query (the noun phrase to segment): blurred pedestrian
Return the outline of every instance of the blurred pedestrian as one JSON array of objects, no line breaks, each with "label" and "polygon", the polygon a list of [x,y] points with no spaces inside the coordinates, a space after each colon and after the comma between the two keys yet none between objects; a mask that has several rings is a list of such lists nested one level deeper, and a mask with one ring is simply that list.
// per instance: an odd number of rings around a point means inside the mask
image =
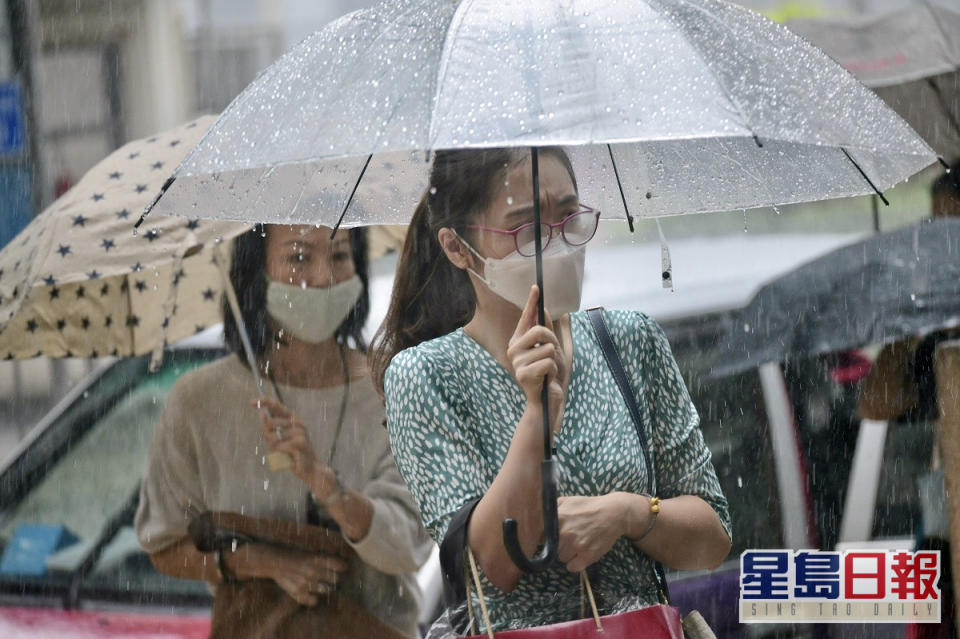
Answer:
[{"label": "blurred pedestrian", "polygon": [[[927,336],[910,338],[885,345],[879,354],[869,375],[865,381],[858,408],[861,417],[869,419],[888,420],[904,417],[929,419],[936,418],[936,388],[933,376],[933,356],[936,343],[943,340],[949,335],[949,331],[939,331]],[[960,160],[958,160],[931,185],[931,214],[933,218],[960,216]]]},{"label": "blurred pedestrian", "polygon": [[[857,410],[862,418],[915,424],[936,421],[939,417],[935,371],[936,348],[939,343],[960,337],[960,326],[887,344],[881,350],[864,384]],[[910,624],[908,634],[911,639],[951,639],[957,636],[957,625],[950,560],[951,547],[946,512],[943,466],[939,445],[935,440],[928,472],[918,479],[919,502],[922,507],[922,519],[917,538],[916,550],[937,550],[941,552],[941,578],[942,623],[938,624]],[[932,184],[931,191],[931,213],[933,217],[960,216],[960,161],[957,161]]]},{"label": "blurred pedestrian", "polygon": [[[314,606],[333,590],[402,632],[415,637],[419,594],[414,573],[428,557],[431,547],[389,448],[382,403],[368,373],[362,329],[368,313],[366,231],[341,229],[331,240],[329,227],[272,225],[253,229],[235,240],[230,276],[261,372],[275,397],[262,397],[244,357],[238,327],[229,311],[225,312],[225,339],[233,354],[181,376],[171,391],[156,432],[142,486],[136,525],[138,538],[159,571],[176,577],[206,580],[214,585],[249,580],[271,580],[301,606]],[[222,511],[322,525],[339,532],[356,555],[353,560],[250,542],[218,553],[202,553],[187,534],[188,523],[202,511]],[[291,472],[272,472],[264,462],[270,452],[283,452],[292,458]]]},{"label": "blurred pedestrian", "polygon": [[932,204],[931,210],[933,217],[960,217],[960,160],[956,160],[933,184],[931,188]]}]

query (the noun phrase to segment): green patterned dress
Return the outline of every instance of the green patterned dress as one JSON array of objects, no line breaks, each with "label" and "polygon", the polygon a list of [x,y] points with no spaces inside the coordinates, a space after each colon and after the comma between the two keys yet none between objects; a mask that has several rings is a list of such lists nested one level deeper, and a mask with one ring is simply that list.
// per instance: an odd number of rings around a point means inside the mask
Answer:
[{"label": "green patterned dress", "polygon": [[[463,504],[484,494],[501,467],[526,402],[521,388],[495,358],[460,329],[397,354],[386,372],[385,388],[389,436],[399,469],[420,510],[425,527],[439,544],[453,516]],[[650,443],[658,496],[665,498],[688,494],[702,497],[716,512],[724,528],[730,533],[729,513],[699,426],[699,420],[662,329],[651,319],[637,312],[606,311],[604,315],[637,397]],[[593,332],[585,312],[570,314],[574,354],[562,426],[555,439],[560,495],[601,495],[616,491],[644,492],[647,472],[635,428]],[[579,577],[559,565],[539,574],[525,574],[512,593],[501,592],[481,575],[494,630],[559,622],[580,617]],[[598,563],[598,579],[594,586],[606,613],[658,603],[651,561],[624,537]]]}]

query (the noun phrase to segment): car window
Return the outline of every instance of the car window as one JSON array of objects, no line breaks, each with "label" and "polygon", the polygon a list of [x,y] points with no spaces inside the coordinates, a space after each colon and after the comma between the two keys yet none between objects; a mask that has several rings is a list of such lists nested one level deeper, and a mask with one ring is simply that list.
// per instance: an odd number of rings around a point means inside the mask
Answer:
[{"label": "car window", "polygon": [[665,326],[675,358],[680,368],[700,417],[702,433],[710,450],[719,481],[728,502],[733,530],[733,545],[729,557],[737,557],[746,548],[782,547],[782,530],[775,470],[767,417],[758,373],[755,369],[745,373],[717,378],[710,375],[710,364],[714,359],[717,330],[714,318],[705,317],[689,324]]},{"label": "car window", "polygon": [[40,483],[31,490],[16,507],[0,533],[5,539],[9,539],[15,527],[22,523],[47,523],[64,525],[82,540],[92,540],[98,535],[104,522],[120,510],[129,498],[142,471],[154,425],[159,417],[170,371],[164,371],[157,379],[147,377],[94,425],[86,435],[74,444],[68,454],[50,466]]},{"label": "car window", "polygon": [[[129,360],[120,360],[51,428],[65,430],[68,436],[60,451],[49,451],[49,462],[41,467],[41,473],[16,503],[5,509],[0,522],[0,543],[8,544],[19,526],[25,524],[47,524],[63,526],[80,540],[47,557],[48,574],[41,578],[25,578],[21,575],[0,575],[0,581],[40,582],[52,588],[65,583],[79,571],[88,573],[81,586],[89,592],[111,599],[123,599],[128,596],[149,600],[180,594],[206,595],[204,584],[169,578],[156,572],[137,543],[132,524],[139,484],[155,428],[170,388],[178,376],[208,360],[216,353],[196,351],[186,355],[171,355],[157,373],[147,373],[145,361],[132,366]],[[84,404],[96,405],[97,409],[89,425],[83,424]],[[83,431],[78,437],[70,430]]]}]

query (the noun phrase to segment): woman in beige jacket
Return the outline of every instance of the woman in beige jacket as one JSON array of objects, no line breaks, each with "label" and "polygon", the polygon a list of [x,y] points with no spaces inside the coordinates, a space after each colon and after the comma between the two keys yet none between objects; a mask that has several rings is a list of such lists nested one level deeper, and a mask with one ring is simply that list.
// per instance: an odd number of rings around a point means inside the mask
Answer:
[{"label": "woman in beige jacket", "polygon": [[[275,225],[253,230],[236,240],[230,276],[271,398],[262,397],[244,360],[236,324],[226,312],[225,336],[234,354],[183,375],[173,387],[157,429],[143,483],[136,523],[138,538],[159,571],[178,577],[205,580],[214,584],[232,580],[270,579],[303,606],[316,605],[321,595],[335,590],[404,633],[415,636],[419,594],[413,574],[428,556],[432,545],[421,526],[417,510],[397,471],[383,424],[384,408],[369,378],[361,330],[368,311],[365,234],[362,230],[340,231],[332,240],[324,227]],[[217,555],[199,551],[186,533],[191,518],[207,510],[320,524],[338,529],[358,559],[349,561],[250,542]],[[265,461],[271,452],[285,452],[294,463],[289,471],[272,472]]]}]

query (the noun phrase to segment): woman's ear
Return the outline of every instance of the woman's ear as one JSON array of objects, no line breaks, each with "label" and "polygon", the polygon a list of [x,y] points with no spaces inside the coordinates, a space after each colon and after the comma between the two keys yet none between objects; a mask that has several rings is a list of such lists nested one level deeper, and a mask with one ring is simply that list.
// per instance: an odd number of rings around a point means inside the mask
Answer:
[{"label": "woman's ear", "polygon": [[448,260],[456,267],[462,269],[469,269],[472,265],[472,257],[462,241],[452,229],[444,227],[438,230],[438,241]]}]

